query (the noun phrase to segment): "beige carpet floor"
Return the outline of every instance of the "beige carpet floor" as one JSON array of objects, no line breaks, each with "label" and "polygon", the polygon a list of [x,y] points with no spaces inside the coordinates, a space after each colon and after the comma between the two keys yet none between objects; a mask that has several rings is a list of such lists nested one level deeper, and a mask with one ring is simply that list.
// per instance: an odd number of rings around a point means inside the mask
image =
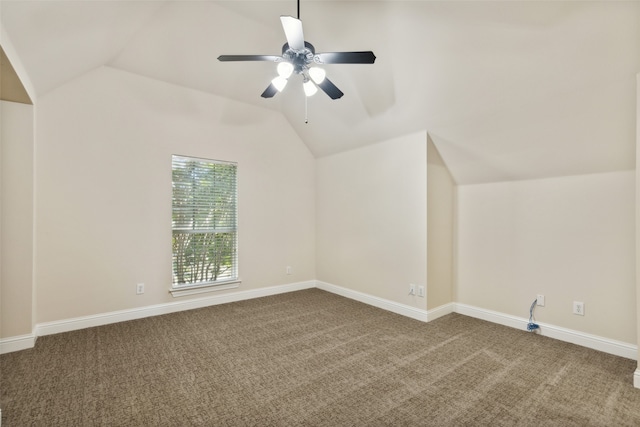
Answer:
[{"label": "beige carpet floor", "polygon": [[452,313],[429,323],[422,323],[325,292],[313,289],[38,338],[35,348],[0,356],[0,403],[3,427],[22,426],[640,426],[640,391],[631,384],[637,362]]}]

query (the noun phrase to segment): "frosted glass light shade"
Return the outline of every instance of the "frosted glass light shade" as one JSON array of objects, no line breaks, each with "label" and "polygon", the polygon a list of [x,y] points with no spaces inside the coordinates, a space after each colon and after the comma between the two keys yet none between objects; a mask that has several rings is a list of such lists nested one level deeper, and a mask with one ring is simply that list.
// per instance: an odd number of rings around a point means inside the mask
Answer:
[{"label": "frosted glass light shade", "polygon": [[309,80],[310,81],[306,81],[303,85],[304,91],[307,97],[309,97],[313,95],[317,92],[317,88],[313,82]]},{"label": "frosted glass light shade", "polygon": [[286,85],[288,80],[281,76],[279,76],[274,78],[271,82],[276,89],[280,92],[284,89]]},{"label": "frosted glass light shade", "polygon": [[294,69],[293,65],[291,63],[287,62],[280,62],[277,67],[277,71],[280,77],[287,79],[290,77]]},{"label": "frosted glass light shade", "polygon": [[324,69],[317,67],[311,67],[309,70],[309,75],[313,81],[317,84],[319,84],[323,82],[326,76],[326,72]]}]

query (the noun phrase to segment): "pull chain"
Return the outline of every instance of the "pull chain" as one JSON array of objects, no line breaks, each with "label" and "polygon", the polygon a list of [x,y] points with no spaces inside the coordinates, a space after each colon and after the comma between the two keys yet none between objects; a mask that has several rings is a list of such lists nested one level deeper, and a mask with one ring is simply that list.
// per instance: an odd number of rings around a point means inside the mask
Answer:
[{"label": "pull chain", "polygon": [[308,124],[308,98],[305,94],[305,124]]}]

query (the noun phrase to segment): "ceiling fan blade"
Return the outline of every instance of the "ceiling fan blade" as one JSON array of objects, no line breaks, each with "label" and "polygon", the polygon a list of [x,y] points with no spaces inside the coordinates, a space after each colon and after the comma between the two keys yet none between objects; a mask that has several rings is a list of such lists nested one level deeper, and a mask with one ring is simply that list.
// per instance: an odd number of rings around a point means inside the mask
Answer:
[{"label": "ceiling fan blade", "polygon": [[358,51],[356,52],[333,52],[319,53],[314,56],[315,62],[330,64],[334,63],[337,64],[374,64],[376,57],[372,51]]},{"label": "ceiling fan blade", "polygon": [[340,98],[345,94],[327,78],[326,78],[320,83],[316,85],[321,88],[329,97],[335,100]]},{"label": "ceiling fan blade", "polygon": [[280,17],[285,35],[290,48],[294,50],[299,51],[304,50],[305,46],[303,32],[302,23],[300,20],[290,16],[282,16]]},{"label": "ceiling fan blade", "polygon": [[279,92],[273,84],[270,84],[264,91],[261,95],[261,97],[266,98],[270,98],[277,94]]},{"label": "ceiling fan blade", "polygon": [[267,61],[276,62],[283,59],[282,57],[275,55],[220,55],[217,59],[222,62],[233,61]]}]

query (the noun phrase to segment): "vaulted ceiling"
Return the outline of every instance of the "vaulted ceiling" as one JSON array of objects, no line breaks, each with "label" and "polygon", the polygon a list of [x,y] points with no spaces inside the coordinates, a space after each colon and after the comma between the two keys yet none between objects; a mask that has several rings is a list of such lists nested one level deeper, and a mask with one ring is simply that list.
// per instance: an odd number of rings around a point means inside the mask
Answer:
[{"label": "vaulted ceiling", "polygon": [[[276,98],[264,99],[259,96],[276,74],[273,62],[221,63],[216,58],[221,54],[279,54],[284,40],[279,15],[297,15],[296,1],[130,1],[0,0],[0,18],[6,43],[10,41],[33,86],[36,99],[97,67],[106,66],[282,112],[315,156],[324,156],[420,130],[428,131],[457,182],[462,184],[626,170],[635,168],[636,110],[636,74],[640,72],[640,2],[592,1],[496,1],[375,1],[301,0],[301,14],[306,38],[319,52],[373,50],[377,57],[375,65],[325,65],[329,77],[346,95],[335,102],[321,92],[308,100],[305,124],[305,100],[296,77]],[[250,119],[236,109],[230,112],[238,123]]]}]

